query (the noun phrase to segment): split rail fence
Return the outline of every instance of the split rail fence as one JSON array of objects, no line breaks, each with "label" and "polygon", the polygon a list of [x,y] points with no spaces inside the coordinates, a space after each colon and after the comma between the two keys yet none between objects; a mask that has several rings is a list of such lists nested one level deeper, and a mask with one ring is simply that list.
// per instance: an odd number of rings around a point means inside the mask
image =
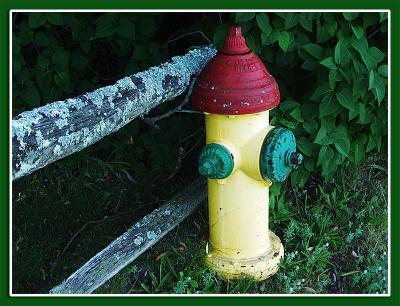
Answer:
[{"label": "split rail fence", "polygon": [[[159,104],[173,99],[188,90],[192,81],[217,52],[211,45],[190,50],[187,54],[171,58],[168,62],[121,79],[114,84],[66,100],[54,102],[18,115],[12,119],[12,180],[16,180],[67,156],[79,151],[121,128],[136,118],[144,115]],[[61,283],[50,290],[51,294],[86,294],[91,293],[120,271],[163,237],[174,228],[206,200],[206,180],[198,179],[169,201],[134,224],[123,234],[112,242]]]}]

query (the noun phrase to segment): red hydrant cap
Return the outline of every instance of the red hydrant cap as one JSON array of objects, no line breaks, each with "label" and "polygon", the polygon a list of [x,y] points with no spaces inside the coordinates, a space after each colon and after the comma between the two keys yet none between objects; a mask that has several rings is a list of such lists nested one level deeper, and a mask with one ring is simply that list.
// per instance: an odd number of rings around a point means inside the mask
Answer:
[{"label": "red hydrant cap", "polygon": [[193,92],[191,100],[191,104],[200,111],[217,114],[231,115],[242,114],[252,114],[268,110],[278,106],[280,99],[280,95],[278,86],[274,78],[270,75],[262,61],[249,49],[239,27],[235,26],[230,28],[227,38],[223,47],[217,54],[206,66],[197,79]]},{"label": "red hydrant cap", "polygon": [[251,51],[247,45],[244,37],[241,32],[241,27],[238,27],[234,26],[229,29],[229,33],[227,37],[226,38],[224,45],[221,51],[227,54],[241,54],[246,53]]}]

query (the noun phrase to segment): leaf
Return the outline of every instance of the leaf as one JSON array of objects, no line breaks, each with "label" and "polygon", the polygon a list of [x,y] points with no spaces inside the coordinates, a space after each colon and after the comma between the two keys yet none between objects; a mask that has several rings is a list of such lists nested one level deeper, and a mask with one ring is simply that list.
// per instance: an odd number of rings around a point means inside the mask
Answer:
[{"label": "leaf", "polygon": [[299,107],[295,108],[295,109],[291,111],[289,115],[298,122],[304,122],[304,119],[302,118],[301,111]]},{"label": "leaf", "polygon": [[362,124],[365,123],[366,117],[366,110],[364,104],[360,103],[358,103],[358,112],[360,121]]},{"label": "leaf", "polygon": [[278,43],[282,50],[285,52],[287,51],[290,41],[290,37],[288,32],[284,31],[281,31],[279,35]]},{"label": "leaf", "polygon": [[386,85],[384,80],[375,70],[371,70],[369,76],[369,85],[368,89],[372,89],[379,103],[382,101],[385,95],[386,89]]},{"label": "leaf", "polygon": [[55,82],[58,86],[61,89],[66,93],[68,93],[70,89],[70,80],[71,82],[69,71],[67,70],[68,71],[64,71],[56,72],[56,74],[54,76],[54,80]]},{"label": "leaf", "polygon": [[366,153],[370,151],[376,147],[377,145],[377,138],[375,136],[369,135],[368,140],[367,148],[366,149]]},{"label": "leaf", "polygon": [[298,138],[296,142],[297,142],[297,146],[301,152],[308,156],[312,156],[312,147],[313,145],[308,138],[304,137],[299,137],[301,138]]},{"label": "leaf", "polygon": [[319,45],[310,43],[310,44],[303,45],[303,49],[315,58],[319,60],[322,58],[324,52],[322,47]]},{"label": "leaf", "polygon": [[380,20],[379,22],[381,23],[387,19],[388,17],[387,13],[385,12],[379,12]]},{"label": "leaf", "polygon": [[269,24],[269,19],[267,14],[265,13],[258,13],[256,16],[256,22],[260,30],[267,35],[271,34],[272,28]]},{"label": "leaf", "polygon": [[249,48],[256,54],[257,54],[260,52],[261,48],[261,40],[260,35],[254,35],[256,34],[252,32],[246,36],[246,41]]},{"label": "leaf", "polygon": [[35,41],[39,47],[44,47],[49,45],[49,41],[48,37],[44,32],[40,31],[38,31],[35,35]]},{"label": "leaf", "polygon": [[153,33],[157,30],[157,26],[155,20],[155,18],[150,16],[142,20],[142,21],[139,25],[139,33],[146,36],[147,35],[149,35]]},{"label": "leaf", "polygon": [[51,56],[51,60],[54,65],[59,68],[63,68],[67,66],[69,62],[70,54],[71,53],[62,49],[57,49],[57,51]]},{"label": "leaf", "polygon": [[358,39],[360,38],[364,35],[364,31],[362,27],[358,26],[351,26],[352,30],[354,34],[357,38]]},{"label": "leaf", "polygon": [[344,44],[340,39],[335,48],[334,54],[335,60],[336,63],[342,65],[342,66],[347,64],[350,60],[350,54],[347,48]]},{"label": "leaf", "polygon": [[352,84],[352,80],[351,71],[341,69],[340,67],[339,70],[340,73],[344,78],[349,85],[351,85]]},{"label": "leaf", "polygon": [[48,22],[54,25],[64,25],[64,21],[63,16],[61,13],[47,13],[46,15]]},{"label": "leaf", "polygon": [[213,45],[218,48],[221,48],[223,45],[228,32],[228,30],[227,28],[223,28],[216,31],[213,36]]},{"label": "leaf", "polygon": [[114,24],[113,23],[114,19],[114,15],[109,14],[105,14],[101,16],[96,20],[96,29],[95,33],[94,38],[98,38],[109,37],[113,35],[115,30]]},{"label": "leaf", "polygon": [[367,67],[368,69],[372,69],[376,68],[377,63],[375,59],[370,53],[375,53],[375,50],[369,52],[368,43],[365,37],[364,36],[359,39],[351,39],[351,43],[352,47],[358,51],[363,61]]},{"label": "leaf", "polygon": [[350,141],[348,137],[346,129],[342,126],[343,128],[342,130],[338,130],[331,134],[331,136],[334,140],[334,145],[338,152],[347,157],[349,153],[350,149]]},{"label": "leaf", "polygon": [[368,89],[370,89],[374,88],[376,82],[375,80],[376,76],[376,72],[373,70],[371,70],[369,76],[369,85]]},{"label": "leaf", "polygon": [[383,84],[378,85],[375,89],[375,94],[379,104],[381,103],[385,96],[386,88],[387,87]]},{"label": "leaf", "polygon": [[280,103],[279,106],[280,109],[283,113],[287,113],[291,111],[296,108],[300,108],[300,104],[297,102],[291,99],[289,99]]},{"label": "leaf", "polygon": [[304,166],[307,171],[312,172],[313,172],[315,168],[314,163],[314,159],[312,158],[305,158],[303,164],[304,162]]},{"label": "leaf", "polygon": [[38,90],[34,85],[30,84],[29,84],[20,92],[20,96],[23,101],[29,105],[38,106],[40,102],[40,94]]},{"label": "leaf", "polygon": [[306,30],[310,32],[312,32],[312,21],[307,18],[304,14],[301,14],[300,18],[299,22],[300,20],[300,25]]},{"label": "leaf", "polygon": [[365,152],[365,145],[358,143],[357,142],[354,146],[354,160],[356,165],[359,165],[364,156]]},{"label": "leaf", "polygon": [[381,76],[388,77],[388,65],[382,65],[378,67],[378,72]]},{"label": "leaf", "polygon": [[[300,186],[300,187],[304,186],[310,175],[310,173],[304,169],[304,167],[302,165],[296,169],[293,172],[292,170],[290,181],[291,179],[291,185],[292,187],[296,186]],[[284,206],[283,201],[280,202],[283,203],[278,206],[281,207],[285,210],[286,216],[290,215],[290,213]],[[289,220],[289,217],[287,217],[283,220]]]},{"label": "leaf", "polygon": [[135,30],[135,25],[130,21],[126,19],[121,19],[118,24],[115,30],[118,35],[125,38],[129,39],[134,40],[136,35]]},{"label": "leaf", "polygon": [[347,87],[345,87],[338,92],[336,93],[336,97],[339,103],[344,107],[350,110],[355,109],[355,106],[351,89]]},{"label": "leaf", "polygon": [[332,149],[329,146],[325,145],[323,146],[321,146],[319,153],[317,162],[317,166],[321,165],[325,163],[329,162],[329,161],[332,157],[334,153]]},{"label": "leaf", "polygon": [[266,45],[270,45],[278,41],[279,39],[280,33],[278,30],[274,29],[273,28],[270,34],[271,35],[266,35],[265,33],[261,33],[262,40],[262,44],[268,46]]},{"label": "leaf", "polygon": [[71,54],[71,65],[75,70],[79,71],[83,71],[86,69],[89,62],[89,59],[81,54],[76,52],[75,52]]},{"label": "leaf", "polygon": [[324,117],[336,112],[338,109],[338,105],[336,102],[335,96],[332,92],[332,94],[329,94],[323,98],[319,106],[320,117]]},{"label": "leaf", "polygon": [[358,12],[343,12],[343,14],[344,18],[348,21],[351,21],[357,18],[359,14]]},{"label": "leaf", "polygon": [[377,118],[379,117],[374,117],[371,123],[370,128],[373,135],[379,135],[381,134],[382,126],[381,121]]},{"label": "leaf", "polygon": [[135,49],[134,50],[133,57],[135,60],[139,60],[139,61],[147,59],[149,54],[148,54],[146,46],[142,45],[136,45]]},{"label": "leaf", "polygon": [[198,288],[198,284],[197,281],[192,279],[191,281],[190,279],[190,283],[193,288]]},{"label": "leaf", "polygon": [[299,22],[299,14],[297,13],[287,13],[285,17],[284,24],[285,31],[286,30],[295,27]]},{"label": "leaf", "polygon": [[324,176],[328,176],[329,174],[334,172],[337,168],[337,167],[339,160],[340,154],[335,154],[335,152],[330,148],[328,148],[325,158],[325,162],[322,165],[322,173]]},{"label": "leaf", "polygon": [[49,66],[50,62],[46,57],[39,55],[37,59],[38,66],[45,69],[46,68]]},{"label": "leaf", "polygon": [[329,41],[332,36],[327,30],[326,27],[319,22],[317,22],[317,42],[319,43],[323,43]]},{"label": "leaf", "polygon": [[321,61],[320,60],[320,64],[330,69],[337,69],[337,68],[334,61],[332,57],[329,57],[325,59]]},{"label": "leaf", "polygon": [[333,69],[329,71],[329,77],[328,75],[329,81],[330,88],[333,89],[331,90],[335,89],[336,85],[336,82],[338,71],[337,69]]},{"label": "leaf", "polygon": [[337,28],[337,23],[335,20],[334,22],[330,22],[325,24],[325,26],[326,30],[331,37],[333,37],[335,34],[335,32]]},{"label": "leaf", "polygon": [[285,119],[280,119],[279,122],[283,125],[289,128],[290,129],[295,129],[295,125],[293,124],[294,123]]},{"label": "leaf", "polygon": [[21,57],[19,56],[15,56],[17,57],[13,58],[12,63],[12,72],[14,76],[18,74],[21,69],[22,65],[21,61]]},{"label": "leaf", "polygon": [[245,22],[251,20],[255,17],[255,13],[253,12],[239,12],[235,14],[235,22],[237,23],[241,22]]},{"label": "leaf", "polygon": [[315,135],[317,133],[318,129],[318,123],[314,120],[308,120],[310,121],[306,121],[303,123],[303,127],[306,132],[311,135]]},{"label": "leaf", "polygon": [[29,27],[30,29],[34,29],[39,27],[45,24],[46,20],[45,14],[43,13],[30,13],[29,16]]},{"label": "leaf", "polygon": [[301,106],[302,113],[302,117],[306,120],[311,120],[315,118],[318,118],[319,113],[318,108],[316,103],[303,103]]},{"label": "leaf", "polygon": [[363,28],[365,29],[370,26],[375,24],[379,21],[379,17],[378,14],[374,13],[370,13],[364,12],[363,15]]},{"label": "leaf", "polygon": [[319,85],[314,92],[310,98],[313,101],[320,101],[322,98],[323,97],[329,93],[333,91],[332,90],[329,86],[329,83],[324,83],[320,85]]},{"label": "leaf", "polygon": [[319,70],[320,68],[318,63],[317,63],[313,60],[305,60],[301,66],[301,68],[305,70],[312,71]]},{"label": "leaf", "polygon": [[333,143],[333,142],[330,138],[327,133],[326,127],[321,124],[321,126],[318,132],[314,141],[314,143],[316,143],[322,145],[328,145]]},{"label": "leaf", "polygon": [[368,54],[378,63],[382,61],[385,57],[385,56],[379,49],[375,47],[371,47],[368,51]]}]

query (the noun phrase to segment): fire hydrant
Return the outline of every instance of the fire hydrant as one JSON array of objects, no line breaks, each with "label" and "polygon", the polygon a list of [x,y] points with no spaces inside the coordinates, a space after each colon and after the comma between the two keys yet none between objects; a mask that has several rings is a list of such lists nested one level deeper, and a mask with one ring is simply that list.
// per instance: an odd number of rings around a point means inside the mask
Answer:
[{"label": "fire hydrant", "polygon": [[278,270],[278,264],[283,256],[284,250],[279,237],[269,230],[268,222],[269,214],[269,187],[274,182],[280,182],[286,179],[292,169],[301,163],[302,155],[296,151],[296,142],[294,136],[289,130],[282,128],[275,128],[269,125],[269,110],[277,106],[281,100],[278,85],[259,58],[249,49],[239,27],[230,27],[228,36],[223,47],[207,65],[197,79],[192,95],[191,104],[205,114],[206,134],[206,144],[199,157],[199,172],[208,178],[209,242],[207,246],[206,264],[223,279],[237,279],[248,275],[258,281],[266,279]]}]

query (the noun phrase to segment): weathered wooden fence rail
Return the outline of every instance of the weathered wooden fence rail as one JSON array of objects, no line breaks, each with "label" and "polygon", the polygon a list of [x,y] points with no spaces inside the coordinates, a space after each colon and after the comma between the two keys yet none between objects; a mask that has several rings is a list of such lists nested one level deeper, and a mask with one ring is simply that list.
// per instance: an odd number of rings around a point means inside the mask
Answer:
[{"label": "weathered wooden fence rail", "polygon": [[[96,142],[119,129],[137,117],[145,114],[160,103],[173,99],[187,90],[193,77],[200,73],[204,66],[217,52],[211,45],[189,51],[186,55],[174,57],[166,63],[124,78],[111,85],[63,101],[59,101],[22,113],[12,120],[12,179],[14,180],[29,174],[53,162],[78,151]],[[195,210],[206,198],[206,180],[199,179],[164,205],[143,218],[87,262],[62,283],[49,291],[54,294],[68,294],[91,293],[135,259],[164,236]]]},{"label": "weathered wooden fence rail", "polygon": [[181,193],[176,196],[161,207],[155,210],[136,223],[108,246],[93,257],[69,277],[59,285],[51,289],[49,293],[56,294],[87,294],[92,292],[121,270],[163,237],[196,209],[207,198],[206,185],[206,180],[201,178],[194,182]]},{"label": "weathered wooden fence rail", "polygon": [[166,63],[124,78],[113,84],[76,97],[48,104],[30,111],[24,112],[12,119],[12,179],[15,180],[66,156],[78,151],[98,141],[104,137],[116,131],[137,117],[145,114],[162,102],[173,99],[184,92],[190,84],[191,78],[199,73],[207,62],[217,53],[214,47],[207,46],[189,51],[186,55],[174,57]]}]

